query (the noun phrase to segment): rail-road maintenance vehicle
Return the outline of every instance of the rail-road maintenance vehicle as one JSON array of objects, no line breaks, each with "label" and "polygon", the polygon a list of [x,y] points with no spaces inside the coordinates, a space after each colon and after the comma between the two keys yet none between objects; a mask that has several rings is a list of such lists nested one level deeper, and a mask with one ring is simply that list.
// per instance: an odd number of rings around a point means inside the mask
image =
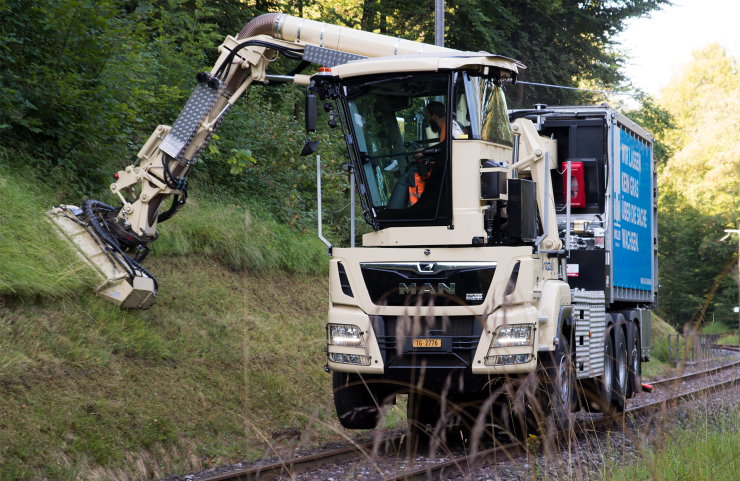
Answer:
[{"label": "rail-road maintenance vehicle", "polygon": [[[157,279],[141,265],[150,244],[158,238],[157,225],[178,212],[187,198],[187,175],[232,106],[251,84],[293,83],[306,88],[307,141],[302,154],[313,154],[319,143],[310,139],[320,102],[346,143],[349,161],[345,166],[355,184],[362,215],[373,230],[362,236],[362,247],[330,247],[326,370],[333,375],[336,411],[343,426],[354,429],[375,428],[381,404],[393,403],[397,394],[414,389],[425,394],[409,405],[409,417],[420,424],[434,424],[443,412],[442,400],[466,401],[483,397],[499,379],[523,378],[540,371],[549,381],[543,409],[560,422],[581,406],[603,411],[619,410],[640,388],[641,363],[650,359],[651,330],[650,309],[657,303],[657,193],[651,134],[605,103],[597,106],[536,106],[530,110],[508,110],[504,91],[526,67],[516,60],[484,52],[461,51],[327,24],[274,12],[257,17],[219,47],[220,55],[212,71],[195,74],[193,93],[172,126],[159,125],[141,149],[135,162],[116,174],[110,189],[121,201],[116,207],[90,199],[79,206],[61,205],[48,212],[51,220],[100,274],[99,294],[125,309],[146,309],[156,301]],[[279,54],[299,62],[287,76],[267,73],[268,64]],[[312,65],[319,67],[315,75],[300,74]],[[320,207],[320,159],[317,174]]]}]

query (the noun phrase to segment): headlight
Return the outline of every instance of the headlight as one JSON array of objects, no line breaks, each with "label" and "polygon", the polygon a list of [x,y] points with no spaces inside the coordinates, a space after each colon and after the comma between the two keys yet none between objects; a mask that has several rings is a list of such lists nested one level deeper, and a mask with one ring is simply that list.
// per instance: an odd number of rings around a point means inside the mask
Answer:
[{"label": "headlight", "polygon": [[485,365],[490,367],[491,366],[500,366],[518,364],[528,363],[532,360],[533,356],[532,354],[517,354],[515,355],[509,355],[489,356],[485,358]]},{"label": "headlight", "polygon": [[341,324],[328,324],[328,343],[332,345],[350,347],[364,347],[363,340],[363,333],[358,326]]},{"label": "headlight", "polygon": [[370,364],[370,360],[368,356],[350,354],[334,353],[329,353],[329,359],[334,362],[339,363],[356,365],[369,366]]},{"label": "headlight", "polygon": [[533,345],[533,325],[527,324],[518,324],[518,325],[499,326],[494,333],[490,348],[530,346]]}]

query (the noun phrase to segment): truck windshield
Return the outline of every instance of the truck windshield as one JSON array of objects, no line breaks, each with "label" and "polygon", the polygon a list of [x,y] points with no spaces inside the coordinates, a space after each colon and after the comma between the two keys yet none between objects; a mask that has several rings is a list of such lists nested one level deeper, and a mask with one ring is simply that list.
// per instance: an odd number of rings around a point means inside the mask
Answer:
[{"label": "truck windshield", "polygon": [[439,201],[446,195],[448,149],[447,142],[448,134],[457,137],[463,133],[454,121],[452,128],[448,128],[448,75],[431,76],[401,75],[389,78],[368,80],[347,84],[347,108],[355,139],[366,192],[379,221],[408,220],[441,220],[446,216],[448,200]]},{"label": "truck windshield", "polygon": [[470,139],[479,139],[505,145],[509,147],[513,146],[513,140],[508,119],[506,102],[503,90],[494,79],[473,76],[463,73],[464,83],[464,95],[459,87],[459,79],[456,91],[461,93],[462,100],[458,100],[458,119],[462,123],[466,123],[459,113],[462,109],[459,104],[466,103],[468,108],[468,116],[467,123],[469,127],[462,127],[470,132]]}]

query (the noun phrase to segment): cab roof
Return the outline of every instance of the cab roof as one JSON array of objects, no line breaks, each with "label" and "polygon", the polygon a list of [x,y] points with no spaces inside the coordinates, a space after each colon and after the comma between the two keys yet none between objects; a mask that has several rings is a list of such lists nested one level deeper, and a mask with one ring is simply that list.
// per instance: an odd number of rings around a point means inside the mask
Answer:
[{"label": "cab roof", "polygon": [[332,67],[332,75],[342,78],[348,78],[363,75],[400,72],[433,72],[450,69],[475,69],[482,70],[486,67],[492,67],[512,73],[516,75],[520,69],[527,69],[522,63],[504,56],[495,55],[484,52],[450,52],[422,54],[409,54],[371,58],[353,61]]}]

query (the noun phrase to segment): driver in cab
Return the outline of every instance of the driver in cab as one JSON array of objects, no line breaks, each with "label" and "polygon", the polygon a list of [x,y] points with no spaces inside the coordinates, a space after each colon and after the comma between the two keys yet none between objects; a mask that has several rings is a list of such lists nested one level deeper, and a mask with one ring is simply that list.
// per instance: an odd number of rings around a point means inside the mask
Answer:
[{"label": "driver in cab", "polygon": [[[444,104],[437,101],[432,101],[425,108],[426,120],[433,132],[439,134],[439,143],[434,146],[435,149],[440,149],[440,153],[426,156],[421,152],[414,154],[417,163],[410,169],[409,173],[413,173],[414,186],[409,186],[410,201],[410,205],[416,204],[419,200],[426,186],[427,181],[431,175],[434,168],[435,160],[446,158],[446,142],[447,136],[446,113],[446,109]],[[456,138],[463,133],[459,125],[453,119],[453,138]],[[425,162],[425,157],[430,157],[432,162]]]}]

